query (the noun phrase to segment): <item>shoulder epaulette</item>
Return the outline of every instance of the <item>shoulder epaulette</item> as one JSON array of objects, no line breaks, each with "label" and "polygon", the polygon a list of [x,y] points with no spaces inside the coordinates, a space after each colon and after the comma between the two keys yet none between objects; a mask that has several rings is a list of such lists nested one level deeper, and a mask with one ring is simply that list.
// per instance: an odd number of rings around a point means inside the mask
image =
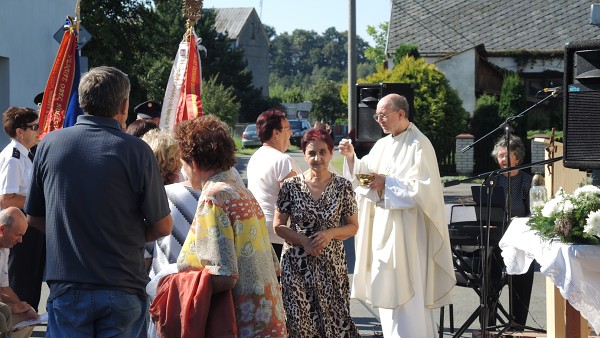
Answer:
[{"label": "shoulder epaulette", "polygon": [[20,151],[15,147],[14,149],[13,147],[13,152],[12,157],[17,158],[15,159],[20,159]]}]

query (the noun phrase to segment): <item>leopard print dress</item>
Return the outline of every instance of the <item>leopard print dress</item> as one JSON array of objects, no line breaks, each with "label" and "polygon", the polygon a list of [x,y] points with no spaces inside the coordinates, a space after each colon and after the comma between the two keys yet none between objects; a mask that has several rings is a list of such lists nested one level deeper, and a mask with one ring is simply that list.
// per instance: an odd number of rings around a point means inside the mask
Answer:
[{"label": "leopard print dress", "polygon": [[[289,337],[361,337],[350,314],[349,283],[345,250],[341,240],[332,240],[320,256],[309,256],[301,246],[285,242],[281,260],[282,273],[281,278],[283,300],[286,316],[286,323]],[[342,177],[333,174],[332,178],[319,199],[315,200],[311,195],[310,191],[302,176],[296,176],[285,181],[280,191],[277,204],[278,211],[290,215],[290,228],[308,236],[325,229],[341,226],[342,218],[358,212],[353,190],[350,182]]]}]

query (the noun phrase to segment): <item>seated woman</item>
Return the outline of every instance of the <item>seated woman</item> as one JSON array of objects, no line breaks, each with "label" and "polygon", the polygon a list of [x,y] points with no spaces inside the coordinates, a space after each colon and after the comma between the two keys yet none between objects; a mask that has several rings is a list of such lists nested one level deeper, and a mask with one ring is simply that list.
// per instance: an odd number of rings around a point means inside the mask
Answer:
[{"label": "seated woman", "polygon": [[197,270],[205,270],[212,275],[213,286],[213,294],[228,290],[232,291],[238,333],[240,337],[287,337],[281,294],[276,275],[276,257],[269,240],[264,215],[257,201],[231,169],[235,163],[235,145],[226,125],[213,115],[206,115],[199,118],[182,122],[176,130],[175,137],[179,145],[184,170],[193,188],[202,190],[194,220],[177,261],[178,271]]},{"label": "seated woman", "polygon": [[[530,205],[529,193],[531,186],[533,176],[529,173],[521,170],[514,170],[499,176],[497,186],[502,188],[504,192],[504,196],[509,196],[510,200],[510,217],[524,217],[530,214]],[[533,263],[525,274],[512,276],[512,285],[511,294],[513,301],[513,307],[514,323],[525,326],[528,315],[528,311],[533,283],[534,272]],[[491,154],[501,168],[513,167],[522,164],[525,157],[525,147],[522,140],[518,136],[510,135],[507,146],[506,138],[503,136],[498,139]],[[497,278],[505,267],[500,248],[496,247],[492,251],[491,269],[492,279]],[[509,194],[509,185],[510,187],[510,197]]]}]

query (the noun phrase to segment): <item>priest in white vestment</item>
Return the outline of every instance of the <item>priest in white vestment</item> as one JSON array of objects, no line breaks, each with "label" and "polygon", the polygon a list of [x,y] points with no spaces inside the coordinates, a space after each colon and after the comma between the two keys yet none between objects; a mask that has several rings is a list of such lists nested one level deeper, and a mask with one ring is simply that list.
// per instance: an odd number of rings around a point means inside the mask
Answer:
[{"label": "priest in white vestment", "polygon": [[[347,140],[341,140],[339,150],[344,157],[344,176],[355,184],[359,213],[359,228],[355,238],[356,248],[356,259],[351,296],[364,301],[379,309],[382,330],[385,337],[420,338],[431,338],[437,335],[433,309],[452,303],[453,288],[456,283],[446,221],[442,187],[435,152],[430,141],[408,118],[409,107],[406,98],[397,94],[389,94],[380,100],[374,117],[387,135],[376,142],[369,154],[360,159],[356,158],[352,144]],[[374,174],[371,182],[360,187],[355,174]]]}]

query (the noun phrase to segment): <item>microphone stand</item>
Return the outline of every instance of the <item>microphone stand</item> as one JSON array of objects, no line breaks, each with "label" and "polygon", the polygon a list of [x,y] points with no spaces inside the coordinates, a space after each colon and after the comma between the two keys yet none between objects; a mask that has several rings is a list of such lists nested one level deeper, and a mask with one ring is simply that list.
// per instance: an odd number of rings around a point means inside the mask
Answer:
[{"label": "microphone stand", "polygon": [[519,114],[515,116],[510,117],[503,123],[485,135],[481,137],[472,143],[460,150],[463,153],[469,150],[481,141],[492,135],[497,131],[506,126],[506,124],[511,122],[514,120],[523,116],[528,112],[547,100],[558,95],[559,90],[553,90],[551,94],[542,99]]},{"label": "microphone stand", "polygon": [[[511,171],[540,164],[546,161],[542,161],[526,166],[518,166],[512,167],[510,161],[510,145],[509,143],[510,123],[516,119],[522,117],[528,112],[547,100],[558,95],[559,90],[555,89],[549,95],[523,111],[517,115],[507,118],[506,121],[471,144],[461,149],[461,152],[465,152],[473,147],[482,140],[492,135],[497,131],[504,127],[506,141],[508,164],[508,168],[493,171],[489,176],[484,183],[488,188],[487,204],[487,224],[485,238],[481,237],[483,240],[483,250],[481,255],[482,267],[480,313],[481,336],[486,338],[490,311],[488,301],[490,270],[488,264],[489,243],[490,239],[491,219],[491,198],[498,175]],[[515,326],[513,319],[512,306],[512,298],[511,294],[512,288],[512,280],[509,275],[508,283],[509,285],[509,311],[508,322],[504,328],[494,338],[498,337],[505,331]],[[510,190],[510,175],[508,175],[508,184],[506,197],[508,204],[506,204],[508,213],[503,222],[510,220],[511,197]],[[563,157],[560,157],[552,160],[554,162]],[[480,231],[483,231],[480,226]]]}]

